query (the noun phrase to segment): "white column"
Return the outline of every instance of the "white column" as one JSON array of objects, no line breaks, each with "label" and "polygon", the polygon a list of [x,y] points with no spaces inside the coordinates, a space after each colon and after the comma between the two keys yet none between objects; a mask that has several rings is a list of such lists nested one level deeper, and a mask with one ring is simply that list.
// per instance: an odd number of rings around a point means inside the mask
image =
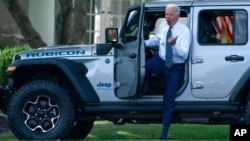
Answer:
[{"label": "white column", "polygon": [[105,28],[110,27],[110,10],[111,12],[110,6],[110,2],[111,4],[110,0],[103,0],[101,4],[102,12],[100,22],[101,20],[100,29],[100,40],[103,44],[105,41]]},{"label": "white column", "polygon": [[32,25],[35,29],[40,35],[43,41],[49,45],[53,45],[55,40],[55,15],[55,0],[29,0],[28,15],[32,24]]}]

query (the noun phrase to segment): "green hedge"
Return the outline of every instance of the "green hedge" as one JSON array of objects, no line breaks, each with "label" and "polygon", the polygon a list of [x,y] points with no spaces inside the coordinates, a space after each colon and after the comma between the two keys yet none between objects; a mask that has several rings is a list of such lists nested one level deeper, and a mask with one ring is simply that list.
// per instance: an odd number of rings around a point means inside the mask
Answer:
[{"label": "green hedge", "polygon": [[0,86],[4,86],[8,84],[7,83],[8,79],[4,76],[4,73],[8,66],[11,64],[12,58],[15,53],[27,50],[28,50],[32,49],[28,46],[27,46],[23,45],[25,46],[21,46],[7,47],[3,48],[5,49],[0,50]]}]

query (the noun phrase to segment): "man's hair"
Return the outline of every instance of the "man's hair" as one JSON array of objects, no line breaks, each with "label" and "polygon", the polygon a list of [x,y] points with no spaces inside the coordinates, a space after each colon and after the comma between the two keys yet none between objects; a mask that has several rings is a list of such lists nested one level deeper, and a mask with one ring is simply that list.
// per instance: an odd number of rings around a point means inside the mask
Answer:
[{"label": "man's hair", "polygon": [[178,5],[171,3],[172,4],[168,4],[166,7],[166,8],[171,7],[175,7],[176,8],[176,12],[178,12],[175,14],[180,14],[180,9]]}]

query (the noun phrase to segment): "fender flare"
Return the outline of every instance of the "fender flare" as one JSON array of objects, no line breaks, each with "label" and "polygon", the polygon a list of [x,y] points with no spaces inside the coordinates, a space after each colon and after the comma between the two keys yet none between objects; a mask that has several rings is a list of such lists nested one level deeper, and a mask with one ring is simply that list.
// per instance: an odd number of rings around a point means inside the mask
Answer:
[{"label": "fender flare", "polygon": [[90,103],[92,104],[101,102],[97,94],[89,81],[86,76],[88,70],[87,70],[86,66],[82,65],[81,68],[74,62],[70,60],[63,58],[45,58],[43,59],[20,60],[11,64],[10,67],[17,67],[13,70],[6,69],[5,76],[11,78],[17,77],[16,74],[18,74],[18,70],[22,68],[30,66],[45,65],[52,65],[56,66],[62,70],[75,88],[84,103]]},{"label": "fender flare", "polygon": [[244,95],[249,93],[246,93],[246,90],[249,90],[250,76],[250,67],[249,67],[246,72],[242,75],[238,82],[233,89],[230,94],[230,96],[229,100],[232,102],[237,101],[237,99],[243,96],[243,100],[244,98],[245,100],[247,95]]}]

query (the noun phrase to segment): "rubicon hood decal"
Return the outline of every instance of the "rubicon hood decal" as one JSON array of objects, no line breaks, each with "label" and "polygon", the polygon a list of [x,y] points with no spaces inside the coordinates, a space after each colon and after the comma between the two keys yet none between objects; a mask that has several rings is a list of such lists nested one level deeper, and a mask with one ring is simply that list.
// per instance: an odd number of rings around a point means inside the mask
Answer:
[{"label": "rubicon hood decal", "polygon": [[19,53],[18,54],[21,58],[22,59],[41,58],[56,57],[70,57],[87,56],[91,56],[94,54],[94,50],[96,50],[96,46],[94,45],[80,45],[76,46],[70,47],[65,46],[61,47],[48,47],[32,50]]},{"label": "rubicon hood decal", "polygon": [[85,55],[85,50],[67,50],[63,51],[56,51],[36,52],[27,53],[26,56],[27,58],[42,57],[48,57],[63,56],[72,56]]}]

